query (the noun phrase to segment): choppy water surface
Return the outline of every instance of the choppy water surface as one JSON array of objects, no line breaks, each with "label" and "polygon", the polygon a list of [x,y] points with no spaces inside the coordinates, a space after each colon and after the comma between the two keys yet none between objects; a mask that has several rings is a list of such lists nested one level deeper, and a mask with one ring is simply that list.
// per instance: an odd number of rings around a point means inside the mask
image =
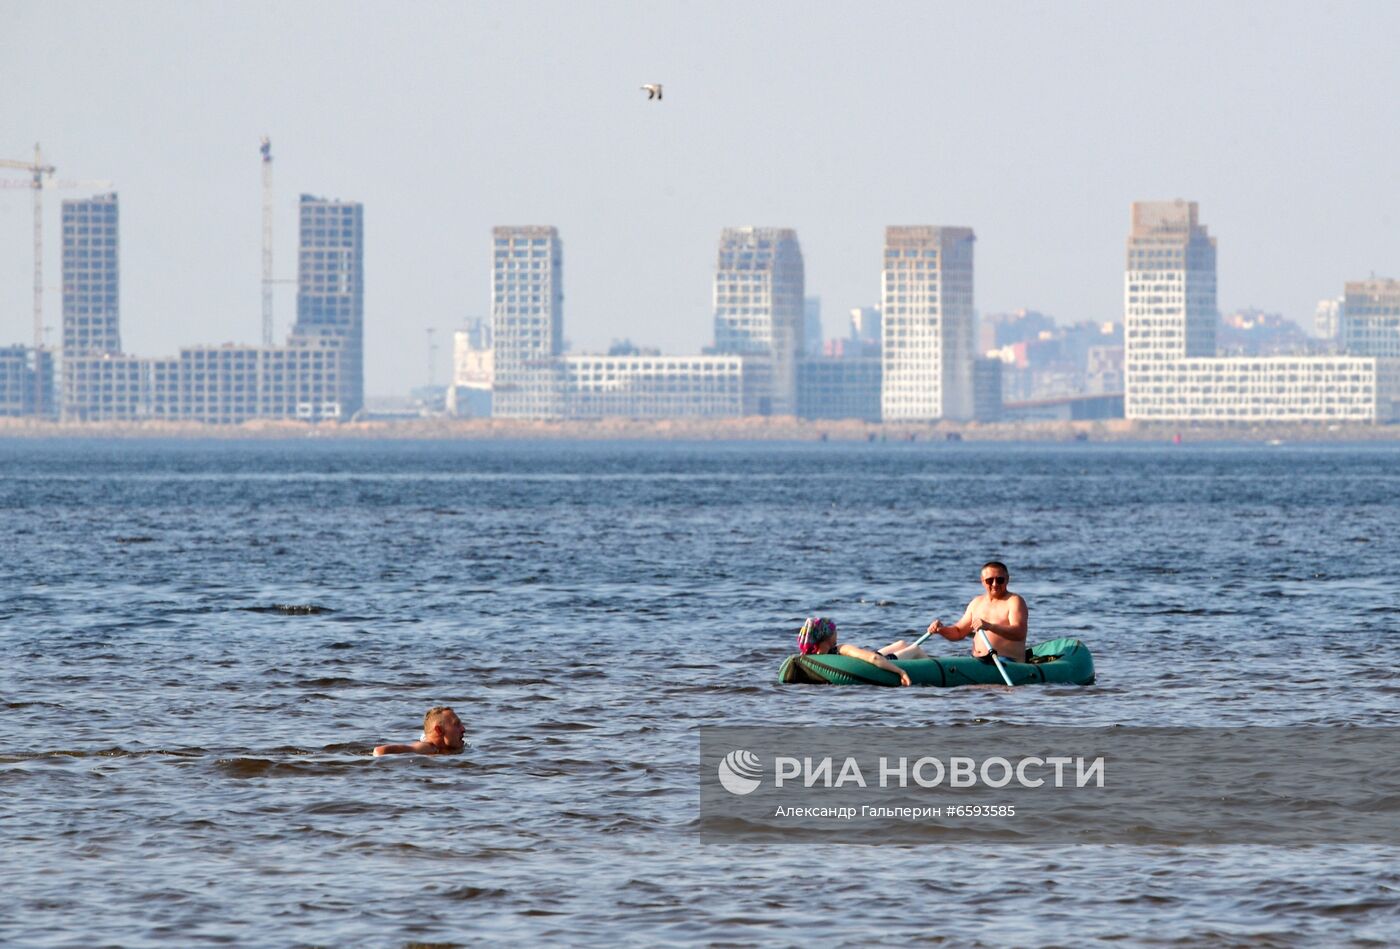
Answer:
[{"label": "choppy water surface", "polygon": [[[1388,944],[1400,919],[1400,871],[1387,848],[1064,846],[942,846],[925,834],[906,847],[755,839],[716,843],[698,833],[697,727],[708,724],[1397,724],[1396,565],[1400,560],[1400,450],[1392,447],[843,445],[784,446],[376,443],[0,442],[0,710],[1,942],[14,945],[391,944],[543,940],[574,943],[945,940],[957,944]],[[1031,609],[1032,639],[1077,635],[1094,648],[1100,681],[1093,687],[868,690],[777,686],[773,676],[802,616],[819,610],[838,619],[845,640],[874,646],[960,613],[989,557],[1005,559]],[[373,743],[415,738],[424,708],[450,702],[468,722],[470,749],[458,758],[370,758]]]}]

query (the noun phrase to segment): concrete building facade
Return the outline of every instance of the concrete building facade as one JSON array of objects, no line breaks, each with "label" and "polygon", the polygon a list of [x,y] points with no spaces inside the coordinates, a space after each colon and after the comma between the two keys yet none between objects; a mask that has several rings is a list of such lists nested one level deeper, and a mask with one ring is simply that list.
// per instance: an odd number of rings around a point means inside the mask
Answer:
[{"label": "concrete building facade", "polygon": [[771,363],[764,357],[733,355],[635,355],[621,356],[568,354],[561,359],[565,397],[565,417],[575,419],[617,417],[640,419],[696,418],[729,418],[758,414],[760,400],[771,390]]},{"label": "concrete building facade", "polygon": [[1387,356],[1400,354],[1400,349],[1392,349],[1386,315],[1389,288],[1349,284],[1344,331],[1353,303],[1367,311],[1351,338],[1363,352],[1337,356],[1216,357],[1216,244],[1199,221],[1195,202],[1140,202],[1133,205],[1125,278],[1124,402],[1126,418],[1142,420],[1236,422],[1377,422],[1400,418],[1400,362]]},{"label": "concrete building facade", "polygon": [[492,412],[497,417],[547,419],[563,415],[561,365],[563,321],[562,242],[553,226],[505,226],[493,228],[492,294],[491,298],[494,382]]},{"label": "concrete building facade", "polygon": [[1370,356],[1385,358],[1400,358],[1400,280],[1388,279],[1371,279],[1346,283],[1344,296],[1338,310],[1338,320],[1343,351],[1349,355]]},{"label": "concrete building facade", "polygon": [[148,389],[151,360],[118,354],[82,355],[63,359],[63,395],[62,418],[66,421],[100,422],[136,420],[149,417],[150,393]]},{"label": "concrete building facade", "polygon": [[364,353],[364,241],[362,204],[302,195],[299,204],[300,231],[298,269],[297,319],[290,336],[320,351],[339,349],[343,354],[334,399],[338,406],[337,417],[349,419],[364,407],[363,363]]},{"label": "concrete building facade", "polygon": [[[65,263],[64,303],[66,340],[76,340],[63,361],[62,418],[75,421],[133,421],[157,419],[231,425],[258,418],[283,418],[313,421],[350,419],[363,403],[363,221],[361,204],[303,197],[302,201],[297,321],[285,347],[228,345],[186,347],[175,357],[141,358],[98,347],[118,343],[119,331],[115,310],[103,311],[110,324],[83,320],[96,305],[99,285],[115,285],[115,275],[68,280]],[[115,195],[77,204],[71,215],[65,201],[65,261],[72,241],[78,275],[101,269],[83,264],[82,250],[103,249],[102,266],[115,266],[115,225]],[[99,219],[111,233],[83,232],[83,221]],[[84,210],[90,204],[97,209],[112,208],[111,216]],[[103,244],[80,244],[99,236]]]},{"label": "concrete building facade", "polygon": [[1003,415],[1003,361],[995,358],[977,358],[974,363],[973,371],[974,409],[974,420],[981,422],[999,422]]},{"label": "concrete building facade", "polygon": [[153,358],[113,355],[76,357],[64,364],[75,398],[65,405],[65,418],[75,421],[136,421],[149,419],[235,425],[255,419],[341,420],[341,401],[348,383],[339,375],[345,364],[345,350],[333,339],[292,339],[286,348],[233,345],[183,347],[176,357]]},{"label": "concrete building facade", "polygon": [[466,329],[453,332],[453,377],[445,395],[445,408],[448,413],[460,417],[490,417],[492,413],[492,393],[495,375],[491,323],[477,318]]},{"label": "concrete building facade", "polygon": [[806,357],[798,362],[798,417],[805,419],[855,419],[872,422],[880,421],[882,371],[880,358],[876,356],[843,356]]},{"label": "concrete building facade", "polygon": [[9,417],[35,416],[43,418],[53,418],[56,414],[54,379],[54,354],[49,349],[36,349],[19,344],[0,348],[0,416]]},{"label": "concrete building facade", "polygon": [[110,193],[83,199],[71,199],[62,201],[62,348],[65,357],[121,352],[119,290],[118,195]]},{"label": "concrete building facade", "polygon": [[1128,418],[1144,418],[1168,410],[1161,388],[1148,386],[1148,380],[1161,371],[1163,365],[1185,359],[1216,356],[1216,327],[1219,319],[1216,295],[1216,243],[1198,219],[1198,205],[1193,202],[1134,202],[1131,212],[1131,229],[1127,242],[1125,277],[1125,411]]},{"label": "concrete building facade", "polygon": [[881,299],[882,365],[882,417],[886,422],[973,418],[973,366],[976,355],[976,317],[973,294],[973,262],[974,232],[967,227],[891,226],[886,229]]},{"label": "concrete building facade", "polygon": [[797,362],[805,349],[804,263],[795,230],[787,228],[757,227],[735,227],[723,229],[717,253],[713,300],[716,353],[764,357],[771,361],[772,394],[760,400],[758,414],[793,415],[797,413]]}]

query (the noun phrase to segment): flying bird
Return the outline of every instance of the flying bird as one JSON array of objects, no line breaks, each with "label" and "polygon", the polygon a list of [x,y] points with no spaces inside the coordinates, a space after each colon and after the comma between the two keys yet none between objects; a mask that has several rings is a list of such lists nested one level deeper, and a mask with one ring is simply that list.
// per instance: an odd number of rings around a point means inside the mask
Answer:
[{"label": "flying bird", "polygon": [[663,96],[662,84],[658,83],[644,84],[640,88],[648,93],[648,100],[661,100]]}]

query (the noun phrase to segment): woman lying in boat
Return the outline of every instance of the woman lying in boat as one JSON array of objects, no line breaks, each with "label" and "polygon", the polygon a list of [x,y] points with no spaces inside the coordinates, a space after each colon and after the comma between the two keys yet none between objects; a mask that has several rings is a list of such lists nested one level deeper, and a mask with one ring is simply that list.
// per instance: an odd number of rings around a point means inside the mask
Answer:
[{"label": "woman lying in boat", "polygon": [[823,617],[808,617],[798,633],[799,651],[805,655],[837,654],[860,659],[898,675],[903,686],[912,684],[909,675],[890,661],[893,659],[928,658],[921,648],[899,640],[877,652],[861,647],[837,643],[837,630],[834,621]]}]

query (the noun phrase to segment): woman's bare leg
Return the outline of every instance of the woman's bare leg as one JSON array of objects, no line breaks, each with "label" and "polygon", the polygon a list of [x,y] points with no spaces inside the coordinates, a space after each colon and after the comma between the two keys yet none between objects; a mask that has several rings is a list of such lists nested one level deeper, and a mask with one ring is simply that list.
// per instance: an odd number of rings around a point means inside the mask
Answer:
[{"label": "woman's bare leg", "polygon": [[928,654],[919,646],[913,645],[904,640],[900,639],[879,650],[882,655],[893,656],[898,659],[905,659],[928,658]]}]

